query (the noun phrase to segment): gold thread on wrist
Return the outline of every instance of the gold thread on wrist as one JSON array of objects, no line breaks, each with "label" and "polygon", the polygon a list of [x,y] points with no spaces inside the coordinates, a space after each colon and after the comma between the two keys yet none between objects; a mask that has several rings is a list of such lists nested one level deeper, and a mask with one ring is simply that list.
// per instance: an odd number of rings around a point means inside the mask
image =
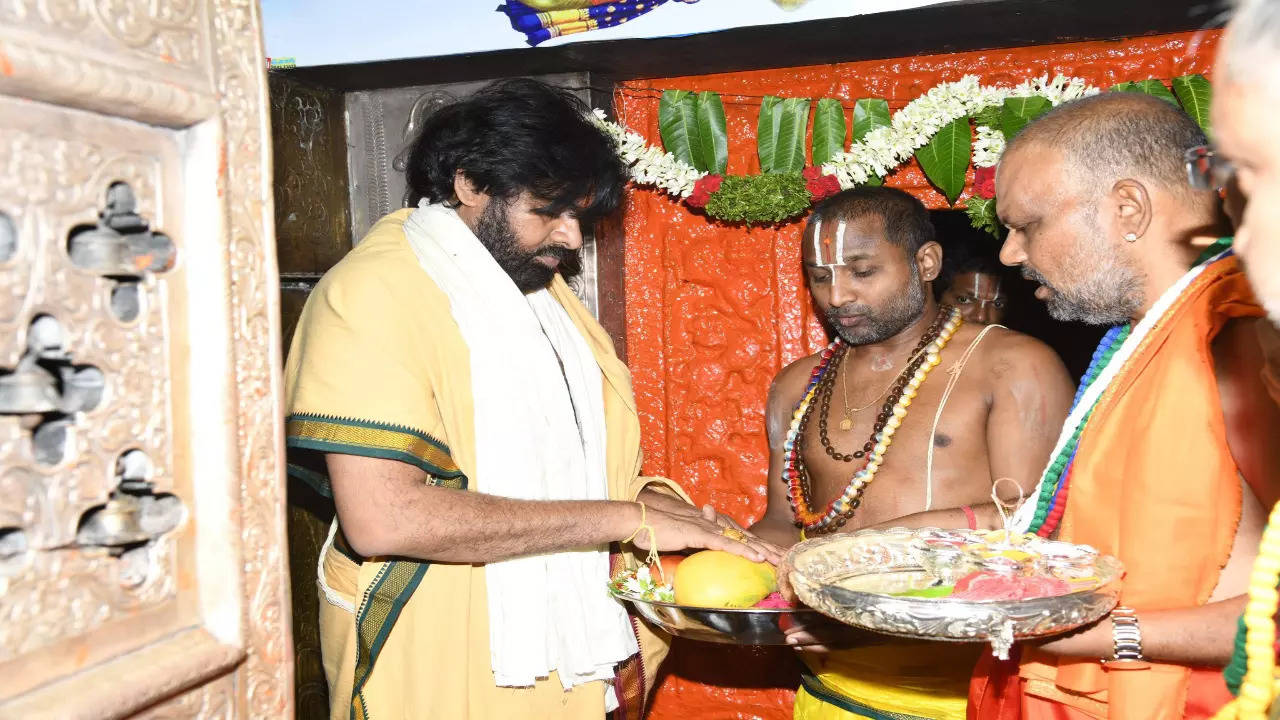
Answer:
[{"label": "gold thread on wrist", "polygon": [[642,530],[648,529],[652,539],[652,528],[647,523],[647,509],[645,503],[641,501],[634,501],[639,505],[641,513],[641,518],[636,528],[622,543],[631,543]]},{"label": "gold thread on wrist", "polygon": [[657,566],[659,577],[666,583],[657,548],[656,531],[647,521],[647,507],[643,501],[634,501],[640,506],[641,512],[640,522],[633,532],[622,543],[630,543],[643,531],[647,531],[649,538],[649,548],[644,563],[651,566]]}]

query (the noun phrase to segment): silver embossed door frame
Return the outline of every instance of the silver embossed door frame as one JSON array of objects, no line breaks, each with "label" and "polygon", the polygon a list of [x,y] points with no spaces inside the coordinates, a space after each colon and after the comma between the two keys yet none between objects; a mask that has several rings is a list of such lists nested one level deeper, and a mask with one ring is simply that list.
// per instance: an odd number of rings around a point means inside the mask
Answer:
[{"label": "silver embossed door frame", "polygon": [[249,0],[8,0],[0,3],[0,718],[291,717],[292,653],[285,567],[278,300],[272,225],[264,63],[257,3]]}]

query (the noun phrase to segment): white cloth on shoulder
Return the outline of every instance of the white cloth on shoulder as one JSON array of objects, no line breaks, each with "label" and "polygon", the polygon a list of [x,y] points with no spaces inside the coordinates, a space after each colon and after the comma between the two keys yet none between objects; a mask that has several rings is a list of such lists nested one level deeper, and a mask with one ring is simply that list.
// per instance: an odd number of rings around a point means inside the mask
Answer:
[{"label": "white cloth on shoulder", "polygon": [[[405,223],[406,236],[420,264],[448,297],[452,315],[469,350],[477,463],[470,480],[478,492],[527,500],[608,500],[603,378],[592,351],[564,308],[546,289],[524,295],[453,209],[424,201]],[[607,546],[521,557],[484,566],[488,597],[491,663],[497,686],[526,687],[556,671],[564,687],[613,678],[615,666],[639,650],[625,609],[605,592],[609,569]]]}]

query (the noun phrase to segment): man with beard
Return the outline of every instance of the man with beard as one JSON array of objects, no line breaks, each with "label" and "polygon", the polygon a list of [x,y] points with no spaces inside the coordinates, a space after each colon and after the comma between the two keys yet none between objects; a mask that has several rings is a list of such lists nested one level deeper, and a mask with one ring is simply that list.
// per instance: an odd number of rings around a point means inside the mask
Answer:
[{"label": "man with beard", "polygon": [[1021,661],[999,665],[984,657],[970,695],[974,718],[1207,718],[1229,698],[1219,669],[1227,662],[1264,516],[1258,497],[1270,497],[1280,465],[1274,454],[1280,420],[1262,388],[1256,330],[1263,314],[1225,242],[1205,251],[1197,249],[1218,236],[1219,206],[1215,192],[1189,187],[1183,157],[1206,140],[1196,123],[1171,104],[1149,96],[1112,92],[1061,105],[1033,122],[1010,142],[997,169],[998,215],[1010,231],[1000,258],[1041,284],[1036,293],[1056,318],[1109,326],[1034,496],[1015,517],[1015,528],[1090,546],[1121,559],[1126,571],[1119,606],[1107,618],[1075,633],[1021,648]]},{"label": "man with beard", "polygon": [[[806,536],[878,526],[998,528],[1000,521],[992,499],[993,484],[1005,477],[1028,493],[1051,448],[1054,433],[1069,405],[1072,386],[1059,358],[1040,341],[999,327],[966,323],[957,308],[936,305],[932,288],[943,258],[924,205],[904,191],[881,187],[863,187],[839,193],[815,207],[802,240],[804,269],[812,298],[836,335],[825,351],[799,360],[783,369],[773,382],[767,406],[770,466],[767,512],[753,529],[763,538],[787,547]],[[792,630],[790,641],[806,648],[804,660],[809,670],[796,699],[795,718],[880,717],[963,719],[967,679],[979,649],[974,646],[901,642],[878,644],[844,626],[825,623]],[[1001,495],[1017,497],[1018,489],[1005,483]]]},{"label": "man with beard", "polygon": [[[419,206],[387,215],[317,286],[302,313],[286,367],[287,437],[293,472],[333,495],[337,513],[318,570],[322,651],[334,718],[599,718],[623,701],[626,717],[635,717],[664,649],[605,592],[613,541],[660,550],[713,547],[760,561],[778,559],[777,549],[746,534],[708,508],[698,511],[668,482],[640,477],[639,429],[629,375],[603,332],[556,271],[582,244],[582,228],[618,207],[625,177],[611,143],[573,96],[529,79],[495,84],[429,117],[411,151],[407,179]],[[638,646],[644,662],[614,679],[618,664],[637,657]]]}]

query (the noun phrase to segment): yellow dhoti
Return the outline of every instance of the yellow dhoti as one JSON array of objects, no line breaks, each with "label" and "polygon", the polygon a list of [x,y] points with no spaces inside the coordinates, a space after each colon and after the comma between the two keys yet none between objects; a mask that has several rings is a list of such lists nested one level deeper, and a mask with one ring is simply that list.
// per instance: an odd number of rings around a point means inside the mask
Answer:
[{"label": "yellow dhoti", "polygon": [[808,670],[795,700],[794,715],[795,720],[847,720],[851,718],[866,718],[890,720],[965,720],[969,676],[981,651],[990,651],[985,646],[976,644],[903,642],[835,652],[825,656],[809,655],[804,658]]}]

